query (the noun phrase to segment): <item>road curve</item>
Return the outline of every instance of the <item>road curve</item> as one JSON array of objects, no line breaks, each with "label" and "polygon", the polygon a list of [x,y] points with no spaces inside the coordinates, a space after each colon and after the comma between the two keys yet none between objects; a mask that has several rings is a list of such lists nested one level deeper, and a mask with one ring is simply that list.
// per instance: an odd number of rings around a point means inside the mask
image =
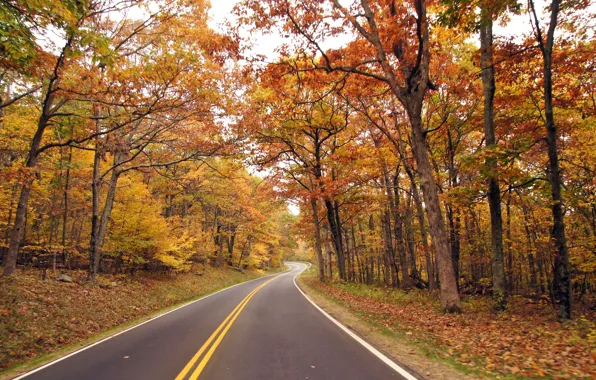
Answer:
[{"label": "road curve", "polygon": [[277,275],[273,275],[238,285],[204,298],[97,344],[19,377],[30,380],[39,379],[91,380],[98,379],[228,379],[232,380],[283,379],[326,379],[349,380],[415,379],[381,354],[368,349],[346,332],[314,306],[295,286],[294,277],[307,267],[303,264],[289,262],[290,271]]}]

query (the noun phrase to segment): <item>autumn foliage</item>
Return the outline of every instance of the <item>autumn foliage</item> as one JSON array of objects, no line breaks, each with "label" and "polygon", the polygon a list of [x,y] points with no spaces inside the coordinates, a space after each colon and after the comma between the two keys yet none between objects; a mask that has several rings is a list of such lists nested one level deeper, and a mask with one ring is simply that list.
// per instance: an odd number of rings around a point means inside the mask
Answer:
[{"label": "autumn foliage", "polygon": [[[311,241],[321,281],[336,275],[345,281],[398,287],[440,289],[441,309],[460,312],[460,297],[471,294],[492,295],[495,309],[506,309],[508,296],[549,297],[561,319],[570,319],[573,303],[593,302],[594,272],[594,208],[592,191],[595,173],[590,163],[594,138],[593,65],[594,36],[589,30],[591,9],[586,2],[554,2],[547,7],[510,1],[300,1],[243,1],[236,12],[244,28],[252,32],[277,31],[285,37],[277,62],[251,67],[255,79],[246,120],[258,163],[282,177],[289,193],[301,200],[300,230]],[[498,36],[492,29],[514,27],[512,19],[531,18],[528,34]]]},{"label": "autumn foliage", "polygon": [[228,265],[240,268],[280,266],[283,250],[278,243],[284,229],[285,205],[269,181],[263,181],[242,167],[243,151],[225,121],[234,117],[236,99],[232,96],[239,86],[230,65],[237,59],[237,45],[231,38],[215,32],[206,23],[208,6],[203,2],[69,1],[33,2],[12,1],[2,4],[3,56],[0,108],[1,245],[5,276],[15,273],[17,263],[56,271],[87,268],[92,283],[100,272],[116,273],[140,270],[186,271],[195,264]]},{"label": "autumn foliage", "polygon": [[[206,266],[245,268],[277,267],[299,247],[307,246],[321,282],[334,281],[420,292],[433,308],[429,323],[465,323],[466,316],[444,316],[438,312],[466,313],[467,297],[489,297],[492,310],[506,314],[522,302],[540,303],[561,321],[586,318],[594,308],[596,283],[596,88],[594,8],[590,1],[380,0],[246,0],[238,3],[225,33],[209,26],[208,1],[8,0],[0,4],[0,249],[4,276],[18,275],[21,266],[38,267],[43,278],[73,269],[86,270],[90,284],[102,273],[134,274],[138,270],[180,273]],[[271,57],[254,56],[250,43],[265,33],[279,36],[280,45]],[[509,327],[508,322],[489,322],[494,315],[483,314],[471,331]],[[568,376],[583,373],[579,365],[569,361]],[[515,362],[509,366],[524,374],[532,366]],[[574,350],[560,351],[574,360],[587,360]],[[433,330],[438,339],[448,340],[447,329]],[[301,210],[298,216],[289,215],[288,203]],[[382,305],[393,316],[396,305]],[[520,335],[514,335],[511,343],[522,345]],[[467,332],[460,339],[474,340]]]}]

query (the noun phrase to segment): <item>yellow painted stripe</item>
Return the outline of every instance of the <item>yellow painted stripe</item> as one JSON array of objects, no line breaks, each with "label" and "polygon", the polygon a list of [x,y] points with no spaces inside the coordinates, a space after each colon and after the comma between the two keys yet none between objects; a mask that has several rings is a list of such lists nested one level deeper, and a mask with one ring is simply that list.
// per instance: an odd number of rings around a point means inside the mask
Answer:
[{"label": "yellow painted stripe", "polygon": [[[223,332],[216,341],[213,347],[209,351],[195,372],[194,371],[190,379],[196,379],[219,344],[223,338],[242,310],[248,302],[259,290],[272,281],[281,276],[280,274],[259,286],[246,296],[223,321],[214,332],[191,359],[174,380],[183,380],[196,363],[196,362],[222,329],[226,326]],[[202,368],[199,371],[198,368]]]},{"label": "yellow painted stripe", "polygon": [[[242,306],[222,332],[206,354],[188,380],[196,380],[203,370],[207,364],[214,352],[216,350],[223,338],[227,333],[230,328],[240,314],[243,309],[254,295],[257,292],[251,294],[248,300]],[[268,282],[264,284],[265,286]],[[260,288],[257,289],[260,290]]]},{"label": "yellow painted stripe", "polygon": [[184,379],[187,374],[192,368],[201,355],[215,338],[220,331],[242,305],[258,288],[256,288],[243,299],[224,320],[212,334],[195,355],[191,359],[174,380],[180,380]]}]

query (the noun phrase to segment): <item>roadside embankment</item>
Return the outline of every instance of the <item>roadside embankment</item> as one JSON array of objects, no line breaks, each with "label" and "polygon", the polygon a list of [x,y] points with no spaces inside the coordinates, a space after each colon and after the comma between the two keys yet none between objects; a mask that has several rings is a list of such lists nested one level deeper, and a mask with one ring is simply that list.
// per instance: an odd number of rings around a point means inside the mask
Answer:
[{"label": "roadside embankment", "polygon": [[26,270],[13,277],[0,279],[0,370],[17,367],[30,368],[140,322],[176,306],[232,285],[263,276],[273,272],[255,271],[240,272],[228,269],[217,269],[206,266],[197,272],[174,275],[162,275],[139,272],[132,278],[128,275],[100,275],[95,285],[87,284],[85,271],[74,271],[67,274],[74,282],[57,281],[58,276],[44,280],[39,270]]},{"label": "roadside embankment", "polygon": [[415,290],[407,292],[395,289],[340,282],[320,283],[313,269],[300,275],[299,284],[313,300],[340,321],[354,330],[374,345],[397,361],[432,379],[464,379],[466,375],[475,378],[526,379],[530,378],[581,379],[596,378],[596,324],[592,315],[584,315],[563,324],[554,319],[551,305],[531,304],[521,298],[511,298],[507,312],[492,311],[490,300],[486,297],[469,297],[464,300],[464,314],[445,314],[440,312],[438,302],[427,291]]}]

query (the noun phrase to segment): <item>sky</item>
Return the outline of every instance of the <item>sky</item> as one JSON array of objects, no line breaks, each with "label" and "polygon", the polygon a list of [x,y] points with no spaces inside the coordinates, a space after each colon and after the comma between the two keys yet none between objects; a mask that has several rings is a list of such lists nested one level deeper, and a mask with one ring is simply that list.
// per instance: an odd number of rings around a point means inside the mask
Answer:
[{"label": "sky", "polygon": [[[217,30],[223,31],[222,24],[227,20],[233,20],[232,10],[234,6],[242,0],[211,0],[210,19],[210,26]],[[532,29],[527,12],[522,14],[512,17],[510,22],[505,26],[494,24],[494,32],[495,36],[514,37],[530,33]],[[276,58],[275,50],[283,41],[281,36],[271,34],[267,35],[261,35],[255,38],[255,45],[253,50],[253,54],[261,54],[271,59]],[[543,0],[534,0],[540,15],[540,10],[544,9],[547,2]]]}]

